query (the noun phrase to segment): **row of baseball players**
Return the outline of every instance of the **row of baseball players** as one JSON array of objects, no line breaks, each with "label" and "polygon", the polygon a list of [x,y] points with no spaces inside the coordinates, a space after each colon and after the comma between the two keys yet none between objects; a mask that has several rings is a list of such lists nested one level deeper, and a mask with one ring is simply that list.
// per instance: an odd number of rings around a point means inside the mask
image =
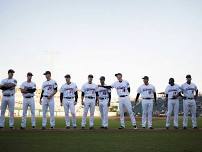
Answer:
[{"label": "row of baseball players", "polygon": [[[128,81],[122,79],[122,74],[120,73],[115,74],[118,81],[109,86],[105,84],[105,76],[100,76],[100,85],[93,84],[93,75],[88,75],[88,82],[83,85],[81,89],[81,102],[84,107],[83,115],[81,124],[81,128],[85,129],[88,110],[90,111],[89,129],[94,129],[94,116],[95,106],[99,104],[99,108],[101,116],[101,128],[108,129],[108,107],[110,106],[111,96],[111,88],[115,88],[119,97],[120,123],[119,129],[125,129],[124,112],[124,107],[126,108],[131,120],[132,125],[134,129],[137,129],[136,120],[132,108],[131,102],[129,98],[130,88]],[[187,81],[181,87],[175,83],[173,78],[169,78],[169,84],[165,90],[168,106],[166,122],[166,128],[169,129],[170,125],[170,119],[172,111],[174,111],[174,128],[178,129],[179,96],[183,96],[183,109],[184,113],[183,120],[183,128],[186,129],[188,122],[188,113],[191,112],[192,116],[192,127],[197,129],[196,114],[196,99],[198,95],[198,90],[196,85],[191,82],[191,74],[186,76]],[[13,78],[14,70],[10,69],[8,72],[8,78],[2,80],[0,86],[3,95],[1,105],[0,128],[4,128],[5,124],[5,113],[7,106],[10,114],[9,121],[9,127],[12,128],[14,127],[15,88],[18,82]],[[72,127],[77,128],[76,119],[75,106],[77,102],[78,98],[77,85],[71,81],[71,75],[65,75],[66,83],[60,87],[60,98],[61,106],[64,106],[66,127],[68,130],[70,127],[70,122],[69,111],[71,112],[72,118]],[[44,74],[46,77],[46,81],[42,85],[42,90],[40,100],[42,107],[43,114],[42,119],[42,129],[46,129],[47,119],[46,115],[49,107],[50,115],[50,124],[51,128],[55,128],[54,105],[54,95],[56,94],[58,86],[56,82],[51,77],[51,72],[47,70]],[[156,94],[155,87],[149,83],[149,76],[143,76],[143,84],[138,88],[135,102],[137,102],[140,94],[142,98],[142,127],[146,129],[146,123],[148,128],[153,129],[152,122],[153,102],[156,102]],[[31,118],[32,128],[35,128],[36,124],[35,119],[35,108],[34,93],[36,90],[36,84],[32,80],[33,73],[29,72],[27,74],[27,81],[23,82],[20,87],[23,98],[23,113],[21,125],[21,129],[26,128],[26,119],[28,107],[31,109]]]}]

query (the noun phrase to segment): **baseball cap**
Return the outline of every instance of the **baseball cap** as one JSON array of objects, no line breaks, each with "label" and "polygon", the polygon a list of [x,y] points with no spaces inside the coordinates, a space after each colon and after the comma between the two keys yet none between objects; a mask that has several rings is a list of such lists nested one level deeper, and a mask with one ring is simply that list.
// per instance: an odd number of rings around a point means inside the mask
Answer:
[{"label": "baseball cap", "polygon": [[33,76],[33,75],[30,71],[29,73],[28,71],[27,76]]},{"label": "baseball cap", "polygon": [[185,76],[187,77],[185,78],[191,78],[191,75],[189,74]]},{"label": "baseball cap", "polygon": [[147,76],[145,76],[141,79],[145,79],[149,80],[149,77]]},{"label": "baseball cap", "polygon": [[50,74],[51,76],[51,72],[50,71],[46,71],[43,75],[45,75]]},{"label": "baseball cap", "polygon": [[14,73],[16,72],[12,69],[10,69],[9,68],[8,73]]},{"label": "baseball cap", "polygon": [[115,76],[121,75],[122,77],[122,74],[120,73],[116,73]]},{"label": "baseball cap", "polygon": [[105,80],[105,78],[106,77],[102,76],[101,75],[100,80]]},{"label": "baseball cap", "polygon": [[174,78],[170,78],[169,81],[173,81],[174,83]]},{"label": "baseball cap", "polygon": [[88,78],[93,78],[93,76],[94,75],[90,74],[89,73]]},{"label": "baseball cap", "polygon": [[68,74],[67,74],[63,77],[67,78],[71,78],[72,77]]}]

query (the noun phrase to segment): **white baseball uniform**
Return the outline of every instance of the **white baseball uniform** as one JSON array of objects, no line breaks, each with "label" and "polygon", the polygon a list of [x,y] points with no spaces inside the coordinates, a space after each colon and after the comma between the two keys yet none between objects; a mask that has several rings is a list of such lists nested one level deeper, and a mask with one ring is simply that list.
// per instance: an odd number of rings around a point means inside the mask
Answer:
[{"label": "white baseball uniform", "polygon": [[60,89],[60,93],[63,93],[63,104],[65,113],[65,117],[66,125],[68,128],[70,125],[69,110],[70,110],[72,117],[72,126],[75,127],[76,127],[76,120],[75,105],[75,93],[78,89],[77,90],[77,85],[75,83],[71,83],[69,84],[65,83]]},{"label": "white baseball uniform", "polygon": [[91,128],[92,127],[94,126],[94,115],[95,107],[96,97],[97,85],[93,83],[92,84],[86,83],[82,86],[81,91],[84,92],[84,108],[82,120],[81,126],[84,127],[85,127],[86,123],[86,118],[88,113],[88,109],[90,109],[90,120],[89,124]]},{"label": "white baseball uniform", "polygon": [[108,127],[108,108],[109,98],[109,94],[111,91],[112,90],[102,87],[98,87],[97,92],[98,92],[99,100],[99,108],[101,116],[101,125],[104,127]]},{"label": "white baseball uniform", "polygon": [[166,88],[165,93],[167,94],[168,98],[168,107],[167,114],[166,123],[166,127],[169,127],[170,125],[170,120],[172,112],[173,110],[174,112],[174,126],[177,127],[178,127],[178,121],[179,105],[179,100],[178,98],[174,98],[174,96],[175,96],[181,92],[180,87],[179,85],[175,84],[173,86],[169,84]]},{"label": "white baseball uniform", "polygon": [[137,93],[139,93],[141,95],[142,99],[142,127],[146,127],[147,117],[147,112],[148,114],[148,128],[151,127],[152,127],[152,120],[153,106],[154,92],[156,92],[154,86],[150,84],[146,85],[144,84],[142,85],[138,88]]},{"label": "white baseball uniform", "polygon": [[53,95],[54,89],[58,88],[57,87],[57,85],[56,81],[52,80],[47,81],[43,82],[42,87],[43,92],[42,105],[43,116],[42,121],[42,127],[46,127],[47,121],[47,119],[46,114],[49,107],[50,115],[50,123],[51,127],[54,127],[55,125],[54,108],[54,96],[50,99],[48,99],[48,95],[49,97],[52,93]]},{"label": "white baseball uniform", "polygon": [[[8,90],[3,90],[2,92],[3,98],[2,96],[1,108],[0,125],[0,127],[4,127],[5,125],[5,112],[8,105],[9,114],[10,112],[9,123],[9,127],[14,127],[14,113],[15,97],[15,89],[6,89]],[[1,81],[1,85],[9,84],[9,83],[17,85],[17,81],[14,78],[10,79],[6,78]]]},{"label": "white baseball uniform", "polygon": [[183,113],[184,111],[183,120],[183,127],[187,127],[188,121],[188,115],[189,111],[191,112],[192,116],[192,127],[197,127],[196,116],[196,102],[194,98],[195,94],[195,91],[198,90],[197,87],[194,83],[188,84],[189,83],[184,83],[183,85],[182,83],[181,89],[184,96],[183,105]]},{"label": "white baseball uniform", "polygon": [[[26,120],[28,107],[30,107],[31,113],[31,122],[32,126],[35,126],[36,125],[35,120],[35,106],[34,93],[23,93],[23,113],[22,118],[21,127],[25,128],[26,126]],[[22,83],[20,87],[22,89],[36,89],[36,84],[33,82],[28,82],[26,81]]]},{"label": "white baseball uniform", "polygon": [[111,87],[116,89],[117,90],[117,94],[119,97],[119,103],[120,119],[120,125],[123,127],[125,127],[124,114],[124,107],[126,108],[130,117],[132,125],[134,126],[136,125],[136,121],[132,110],[132,106],[130,101],[128,89],[130,86],[128,82],[129,81],[122,80],[124,81],[119,82],[119,81],[114,82],[111,86]]}]

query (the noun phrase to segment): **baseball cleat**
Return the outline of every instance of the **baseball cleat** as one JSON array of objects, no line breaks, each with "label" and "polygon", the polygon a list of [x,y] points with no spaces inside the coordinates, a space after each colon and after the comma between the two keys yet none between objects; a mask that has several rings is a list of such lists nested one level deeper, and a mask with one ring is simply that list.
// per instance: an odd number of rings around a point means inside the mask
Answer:
[{"label": "baseball cleat", "polygon": [[117,129],[124,129],[126,127],[121,126]]},{"label": "baseball cleat", "polygon": [[184,130],[188,128],[187,127],[183,127]]},{"label": "baseball cleat", "polygon": [[32,129],[35,129],[35,126],[32,126]]},{"label": "baseball cleat", "polygon": [[24,130],[26,128],[24,127],[20,127],[21,130]]},{"label": "baseball cleat", "polygon": [[176,126],[174,126],[174,129],[178,129],[178,127]]},{"label": "baseball cleat", "polygon": [[70,126],[66,126],[66,129],[70,129]]},{"label": "baseball cleat", "polygon": [[136,125],[135,126],[134,124],[133,129],[138,129]]},{"label": "baseball cleat", "polygon": [[93,130],[95,128],[92,126],[88,128],[90,129],[88,130]]},{"label": "baseball cleat", "polygon": [[169,128],[170,127],[166,127],[167,131]]},{"label": "baseball cleat", "polygon": [[149,129],[153,129],[153,127],[149,127]]},{"label": "baseball cleat", "polygon": [[144,125],[142,128],[145,129]]},{"label": "baseball cleat", "polygon": [[193,127],[193,129],[198,129],[198,127]]},{"label": "baseball cleat", "polygon": [[44,130],[47,128],[45,127],[40,128],[43,130]]}]

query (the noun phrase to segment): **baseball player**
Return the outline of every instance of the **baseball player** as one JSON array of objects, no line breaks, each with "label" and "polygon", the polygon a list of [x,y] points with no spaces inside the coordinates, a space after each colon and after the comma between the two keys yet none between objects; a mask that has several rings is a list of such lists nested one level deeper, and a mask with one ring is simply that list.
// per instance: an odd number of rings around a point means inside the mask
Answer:
[{"label": "baseball player", "polygon": [[128,81],[122,79],[122,75],[121,73],[118,73],[114,75],[116,76],[118,81],[114,82],[111,86],[102,86],[108,88],[108,89],[111,88],[115,88],[117,90],[117,94],[119,97],[119,103],[120,119],[120,127],[117,129],[123,129],[125,128],[124,113],[124,107],[126,108],[130,117],[132,125],[134,129],[137,129],[136,122],[135,118],[133,114],[132,107],[129,96],[130,92],[130,86],[128,82]]},{"label": "baseball player", "polygon": [[26,127],[26,119],[28,107],[30,107],[31,113],[31,120],[32,128],[35,128],[35,106],[34,93],[36,90],[36,85],[33,81],[32,83],[32,78],[33,74],[30,72],[28,72],[27,75],[27,81],[23,82],[20,87],[21,92],[23,95],[23,113],[21,125],[21,129],[25,129]]},{"label": "baseball player", "polygon": [[197,86],[193,83],[190,81],[192,80],[191,75],[187,75],[186,77],[187,81],[186,83],[182,84],[181,88],[183,96],[183,113],[184,111],[183,120],[183,128],[185,129],[187,128],[188,120],[188,115],[189,111],[191,112],[192,116],[192,128],[197,129],[196,114],[196,100],[198,96],[198,91]]},{"label": "baseball player", "polygon": [[81,102],[83,106],[84,104],[84,108],[82,120],[81,126],[83,130],[84,129],[86,124],[86,119],[88,112],[89,109],[90,111],[90,118],[89,127],[90,125],[89,129],[93,129],[94,127],[94,117],[95,105],[97,104],[98,96],[97,89],[97,85],[92,82],[93,80],[93,75],[91,74],[89,75],[88,76],[88,82],[83,85],[81,89],[82,94],[81,95]]},{"label": "baseball player", "polygon": [[66,129],[70,129],[70,125],[69,110],[71,111],[72,119],[72,124],[73,128],[76,128],[76,119],[75,106],[77,103],[78,98],[77,85],[75,83],[71,82],[71,77],[68,73],[67,75],[65,75],[66,82],[60,89],[60,97],[61,107],[62,105],[64,106],[65,116],[66,125]]},{"label": "baseball player", "polygon": [[56,81],[51,79],[51,72],[49,71],[47,71],[43,74],[45,75],[47,80],[44,83],[43,81],[42,87],[42,91],[40,99],[40,104],[42,104],[43,117],[42,120],[42,130],[46,129],[47,119],[46,114],[49,107],[50,113],[50,125],[52,130],[55,126],[54,108],[54,96],[57,92],[57,85]]},{"label": "baseball player", "polygon": [[148,127],[149,129],[153,129],[152,124],[152,120],[153,104],[153,99],[156,104],[156,94],[155,87],[153,85],[149,84],[149,77],[147,76],[145,76],[141,79],[143,79],[144,84],[142,85],[138,88],[136,97],[135,102],[137,103],[139,97],[141,94],[142,100],[142,128],[145,128],[146,127],[146,123],[147,115],[148,113]]},{"label": "baseball player", "polygon": [[15,71],[11,69],[9,70],[8,71],[8,78],[2,80],[0,86],[1,91],[2,89],[2,96],[3,94],[1,105],[1,109],[0,124],[0,128],[4,128],[5,124],[5,113],[7,106],[10,114],[9,121],[9,126],[12,130],[14,127],[14,113],[15,97],[15,88],[17,84],[17,82],[13,77]]},{"label": "baseball player", "polygon": [[106,129],[108,129],[108,107],[110,106],[111,96],[111,90],[103,87],[101,86],[105,86],[105,78],[106,77],[102,76],[101,75],[100,80],[101,85],[99,86],[97,92],[98,90],[98,98],[99,108],[101,116],[101,128]]},{"label": "baseball player", "polygon": [[169,80],[169,84],[166,88],[165,92],[166,96],[166,101],[168,106],[166,122],[166,129],[169,129],[170,125],[170,120],[172,112],[173,110],[174,112],[174,128],[177,129],[178,129],[178,121],[179,105],[179,101],[178,97],[182,94],[179,93],[181,92],[180,87],[179,85],[175,84],[174,78],[170,78]]}]

